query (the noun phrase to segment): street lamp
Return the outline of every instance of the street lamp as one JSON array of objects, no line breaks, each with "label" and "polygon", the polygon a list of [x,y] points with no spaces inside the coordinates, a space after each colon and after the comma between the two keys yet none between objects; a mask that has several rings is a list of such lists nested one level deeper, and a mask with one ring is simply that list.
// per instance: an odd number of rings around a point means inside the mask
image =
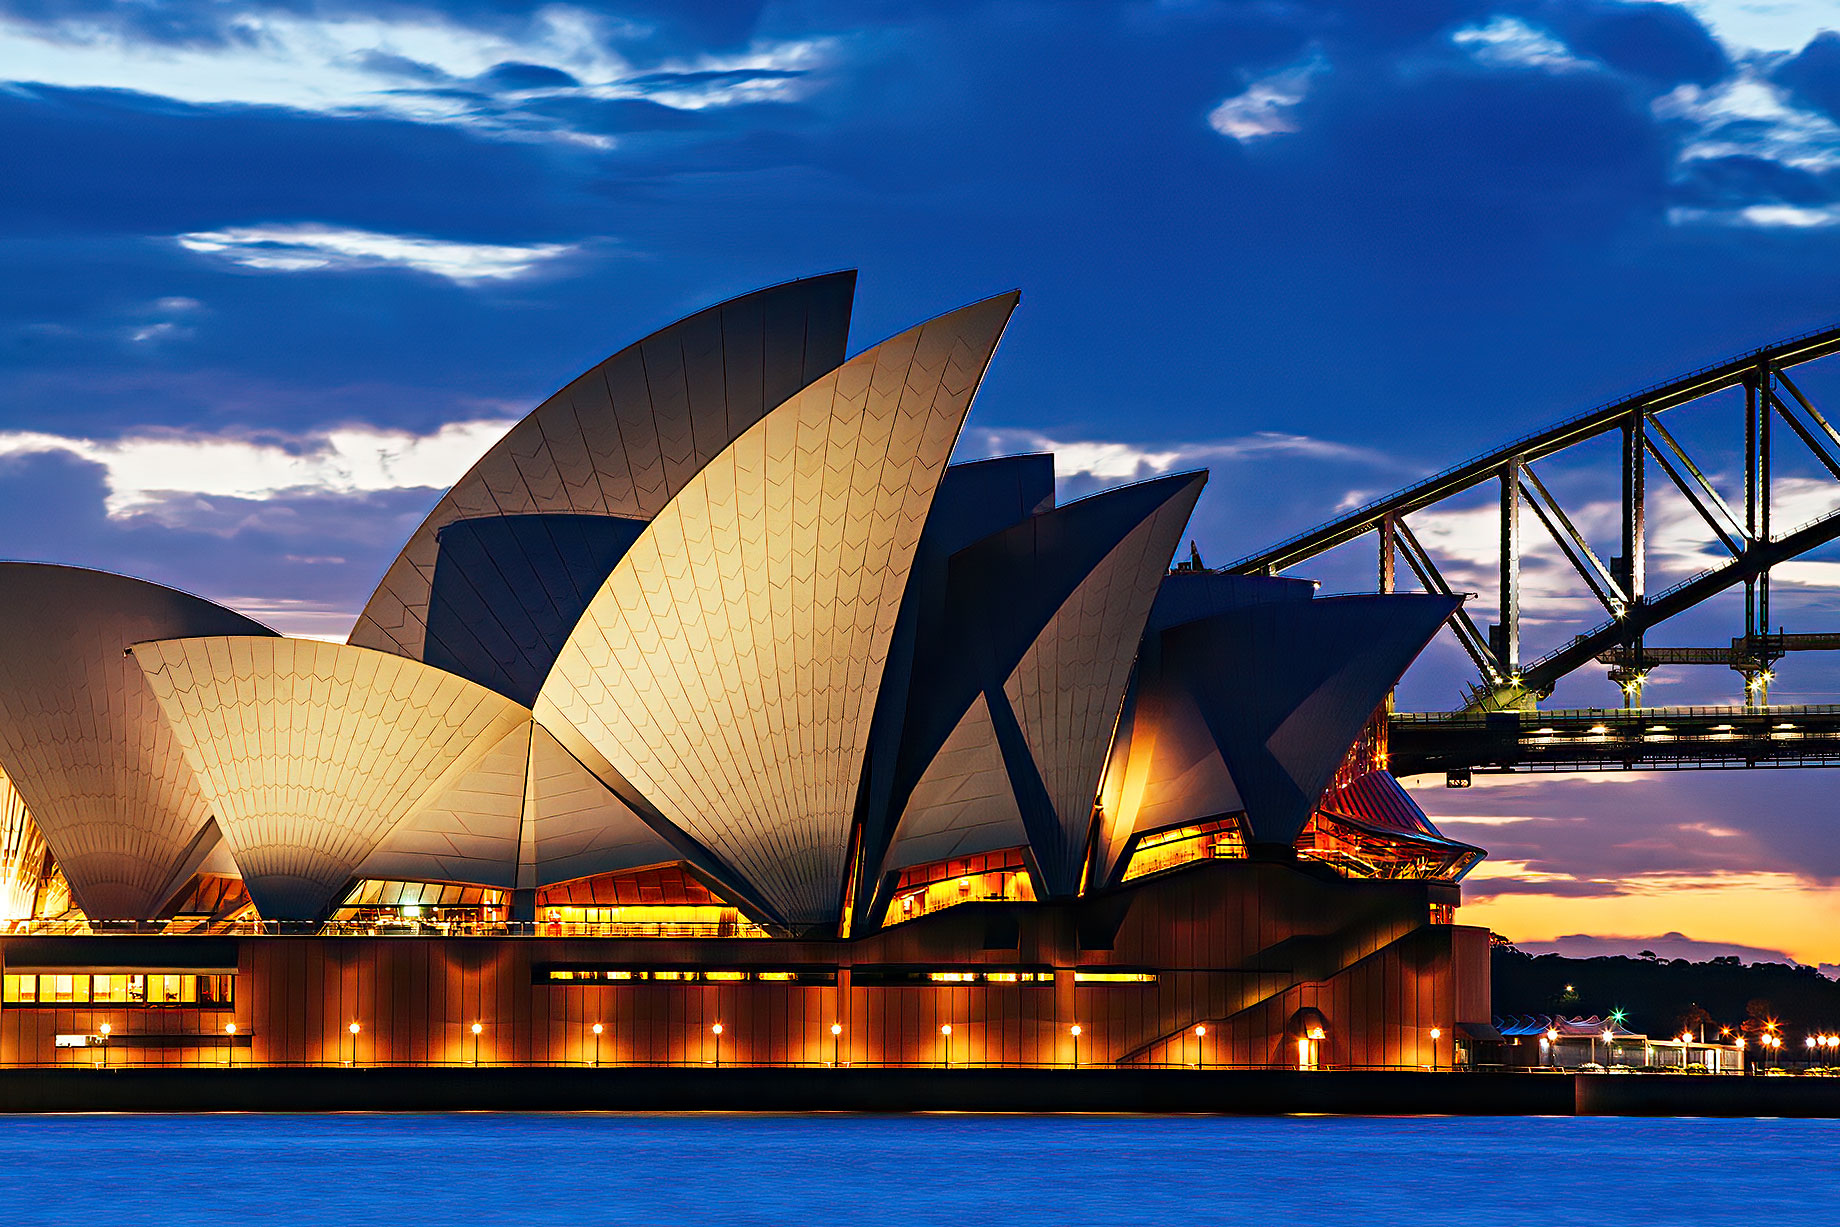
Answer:
[{"label": "street lamp", "polygon": [[1205,1054],[1203,1045],[1207,1030],[1205,1024],[1197,1024],[1194,1029],[1197,1042],[1197,1060],[1196,1065],[1197,1069],[1203,1068],[1205,1063]]},{"label": "street lamp", "polygon": [[830,1033],[833,1038],[833,1068],[840,1068],[840,1038],[843,1028],[840,1022],[833,1022],[830,1027]]},{"label": "street lamp", "polygon": [[604,1028],[602,1023],[597,1022],[592,1025],[591,1031],[594,1037],[594,1057],[593,1064],[597,1069],[600,1064],[600,1050],[601,1038]]},{"label": "street lamp", "polygon": [[943,1024],[940,1029],[944,1044],[944,1067],[950,1069],[952,1025],[948,1024]]},{"label": "street lamp", "polygon": [[715,1068],[720,1068],[721,1062],[721,1040],[724,1030],[722,1023],[718,1022],[712,1025],[711,1030],[714,1037],[715,1050],[714,1059]]},{"label": "street lamp", "polygon": [[1075,1024],[1070,1027],[1073,1044],[1073,1066],[1076,1070],[1079,1066],[1079,1040],[1082,1033],[1082,1026]]},{"label": "street lamp", "polygon": [[1550,1066],[1556,1070],[1558,1066],[1557,1056],[1558,1052],[1557,1044],[1560,1037],[1557,1027],[1549,1027],[1545,1037],[1550,1051]]},{"label": "street lamp", "polygon": [[470,1029],[473,1040],[473,1052],[472,1063],[475,1068],[479,1066],[479,1055],[480,1037],[483,1030],[482,1022],[476,1021],[471,1024]]},{"label": "street lamp", "polygon": [[225,1030],[227,1038],[226,1055],[226,1066],[232,1066],[234,1062],[234,1050],[237,1027],[234,1022],[226,1023]]},{"label": "street lamp", "polygon": [[100,1025],[99,1030],[101,1038],[101,1066],[107,1068],[107,1043],[112,1030],[111,1023],[104,1022]]},{"label": "street lamp", "polygon": [[1438,1043],[1442,1035],[1442,1029],[1434,1025],[1429,1031],[1429,1036],[1432,1042],[1433,1054],[1433,1071],[1440,1069],[1440,1057]]},{"label": "street lamp", "polygon": [[349,1064],[355,1067],[358,1048],[358,1037],[361,1029],[358,1021],[354,1020],[349,1024],[347,1029],[351,1037],[352,1047],[351,1057]]},{"label": "street lamp", "polygon": [[1613,1031],[1609,1028],[1605,1028],[1601,1034],[1606,1046],[1606,1054],[1605,1067],[1608,1068],[1611,1063],[1612,1051],[1611,1045],[1613,1041]]}]

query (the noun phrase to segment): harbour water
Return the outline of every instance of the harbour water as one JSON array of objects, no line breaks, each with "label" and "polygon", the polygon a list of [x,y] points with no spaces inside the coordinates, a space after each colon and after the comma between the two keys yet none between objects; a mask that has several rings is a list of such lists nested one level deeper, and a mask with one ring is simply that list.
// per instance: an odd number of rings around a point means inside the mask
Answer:
[{"label": "harbour water", "polygon": [[1283,1118],[1163,1117],[352,1114],[348,1115],[0,1116],[0,1222],[438,1224],[773,1224],[888,1222],[906,1227],[1058,1224],[1353,1224],[1593,1222],[1658,1227],[1760,1221],[1779,1227],[1835,1223],[1840,1121],[1569,1118]]}]

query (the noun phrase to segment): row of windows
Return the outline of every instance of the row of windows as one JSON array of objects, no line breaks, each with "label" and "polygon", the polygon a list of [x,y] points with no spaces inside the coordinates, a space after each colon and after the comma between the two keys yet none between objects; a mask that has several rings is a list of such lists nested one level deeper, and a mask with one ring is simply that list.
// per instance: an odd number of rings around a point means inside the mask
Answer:
[{"label": "row of windows", "polygon": [[788,983],[808,985],[835,985],[837,973],[833,970],[750,970],[627,969],[540,967],[535,970],[536,984],[553,984],[662,982],[713,984],[751,981]]},{"label": "row of windows", "polygon": [[[751,981],[834,986],[838,977],[835,969],[758,970],[648,969],[541,966],[535,969],[535,983],[552,985],[663,982],[690,984],[719,984]],[[947,969],[860,967],[852,971],[852,982],[858,986],[947,985],[1053,985],[1056,972],[1046,968],[1013,969],[993,968]],[[1158,977],[1154,971],[1094,969],[1075,971],[1076,984],[1155,983]]]},{"label": "row of windows", "polygon": [[234,1004],[234,974],[168,973],[125,974],[29,974],[9,973],[0,978],[0,1002],[7,1006],[50,1006],[72,1004],[101,1004],[134,1007],[184,1007],[206,1009],[231,1009]]}]

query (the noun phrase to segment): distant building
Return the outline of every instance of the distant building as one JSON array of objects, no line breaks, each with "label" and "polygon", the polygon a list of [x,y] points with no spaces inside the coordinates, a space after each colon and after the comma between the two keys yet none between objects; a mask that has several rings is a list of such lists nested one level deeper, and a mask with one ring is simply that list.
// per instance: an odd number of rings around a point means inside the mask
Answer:
[{"label": "distant building", "polygon": [[452,486],[388,569],[346,644],[286,639],[228,609],[139,580],[58,566],[0,563],[0,884],[13,935],[0,939],[0,1061],[90,1059],[105,1037],[113,1060],[793,1062],[1452,1065],[1458,1024],[1488,1026],[1487,933],[1452,924],[1461,878],[1483,853],[1443,837],[1386,771],[1386,695],[1457,603],[1431,594],[1317,598],[1312,583],[1169,565],[1207,475],[1176,474],[1058,504],[1051,455],[947,463],[1017,295],[1000,295],[925,323],[845,360],[854,273],[779,285],[703,311],[625,348],[540,405]]},{"label": "distant building", "polygon": [[1658,1039],[1626,1028],[1621,1019],[1571,1018],[1555,1015],[1529,1015],[1494,1021],[1504,1043],[1502,1055],[1504,1064],[1577,1070],[1594,1064],[1605,1069],[1682,1070],[1699,1068],[1711,1073],[1743,1073],[1744,1067],[1743,1045],[1736,1037],[1714,1036],[1710,1041],[1691,1033]]}]

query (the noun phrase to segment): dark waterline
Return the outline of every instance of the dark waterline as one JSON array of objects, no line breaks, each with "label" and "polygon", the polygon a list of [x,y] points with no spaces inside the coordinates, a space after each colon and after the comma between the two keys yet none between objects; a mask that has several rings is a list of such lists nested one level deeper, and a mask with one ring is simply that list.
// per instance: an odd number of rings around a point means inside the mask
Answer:
[{"label": "dark waterline", "polygon": [[88,1223],[556,1224],[773,1224],[885,1222],[911,1227],[976,1224],[1344,1224],[1588,1222],[1621,1226],[1757,1222],[1777,1227],[1835,1223],[1840,1121],[1557,1118],[1289,1118],[933,1116],[228,1115],[0,1117],[0,1221]]}]

